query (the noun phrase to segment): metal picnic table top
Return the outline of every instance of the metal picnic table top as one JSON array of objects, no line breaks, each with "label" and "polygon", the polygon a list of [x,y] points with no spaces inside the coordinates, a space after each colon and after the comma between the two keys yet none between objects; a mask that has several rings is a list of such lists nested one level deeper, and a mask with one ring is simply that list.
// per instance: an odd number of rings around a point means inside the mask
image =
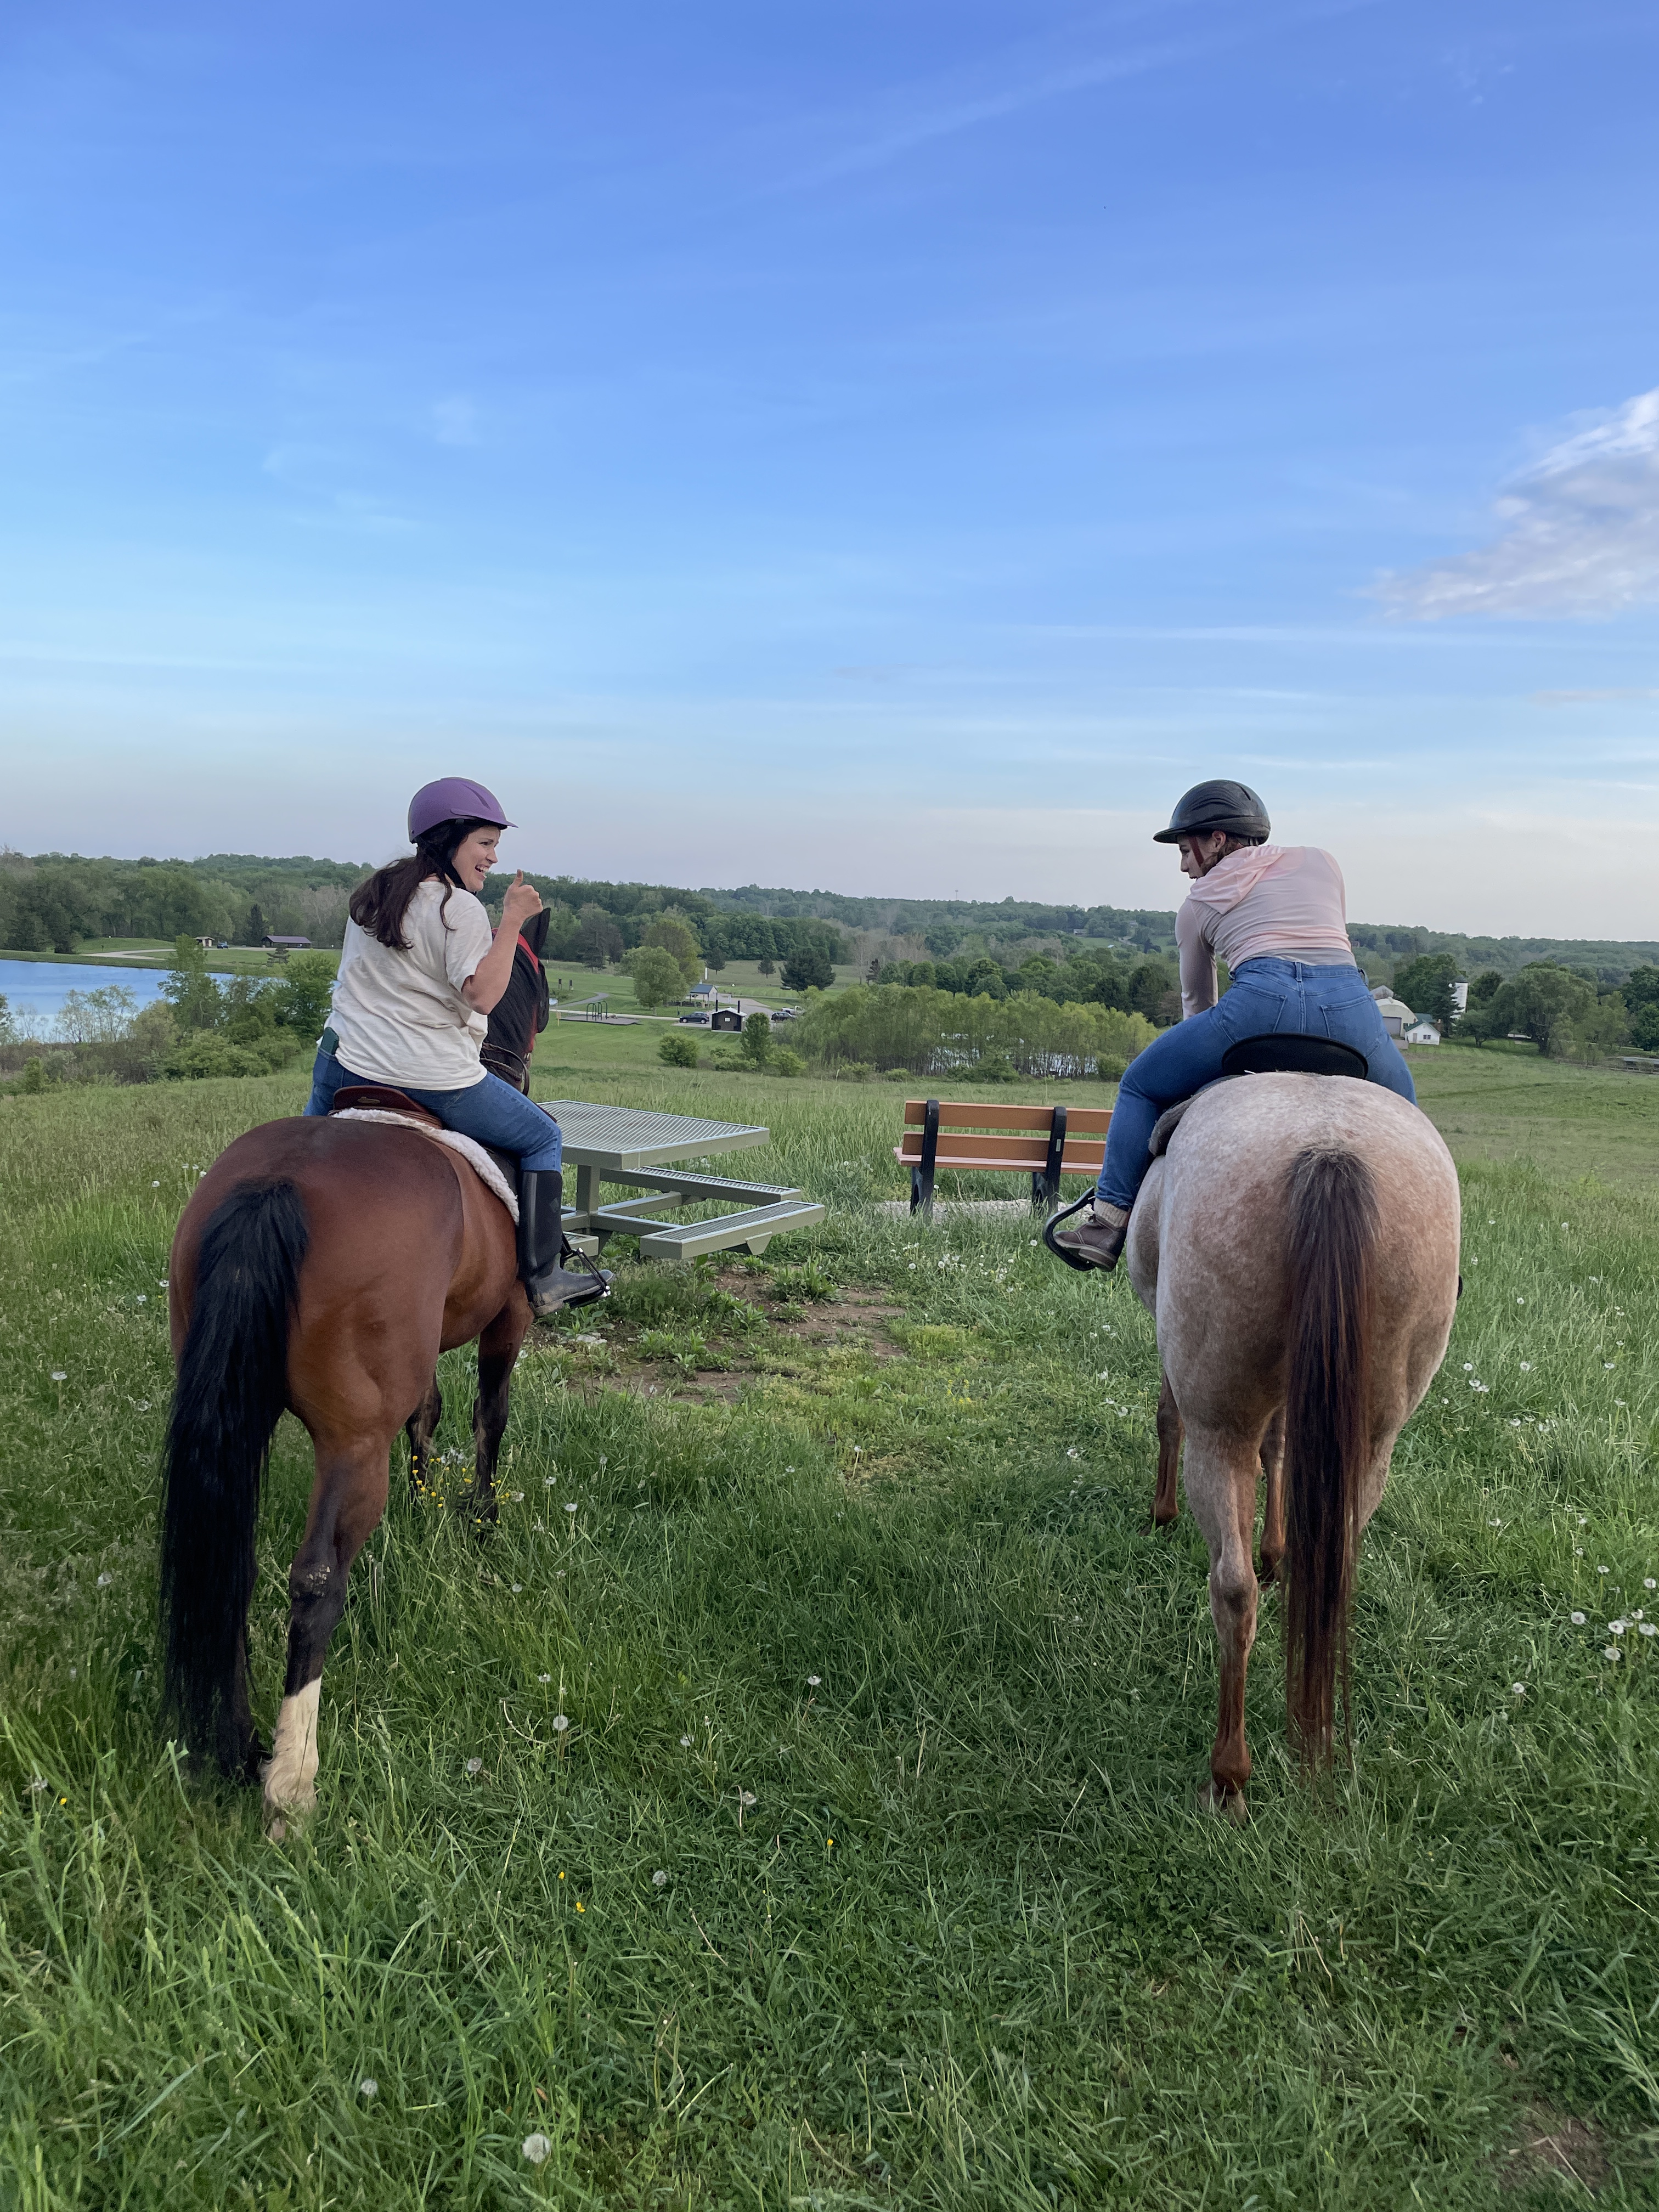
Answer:
[{"label": "metal picnic table top", "polygon": [[711,1121],[684,1115],[594,1104],[572,1100],[549,1100],[542,1102],[561,1125],[565,1159],[580,1167],[641,1170],[662,1164],[763,1145],[769,1139],[769,1130],[763,1127]]},{"label": "metal picnic table top", "polygon": [[[575,1205],[565,1209],[566,1234],[596,1250],[611,1236],[637,1237],[641,1258],[684,1260],[741,1245],[757,1255],[779,1231],[809,1227],[823,1218],[824,1207],[793,1186],[742,1182],[694,1172],[675,1172],[672,1163],[764,1145],[770,1136],[767,1127],[665,1112],[599,1105],[571,1099],[541,1102],[560,1123],[565,1161],[576,1169]],[[665,1221],[662,1212],[711,1203],[736,1206],[736,1212],[678,1223]],[[631,1187],[629,1198],[609,1205],[600,1203],[600,1186],[605,1180]]]}]

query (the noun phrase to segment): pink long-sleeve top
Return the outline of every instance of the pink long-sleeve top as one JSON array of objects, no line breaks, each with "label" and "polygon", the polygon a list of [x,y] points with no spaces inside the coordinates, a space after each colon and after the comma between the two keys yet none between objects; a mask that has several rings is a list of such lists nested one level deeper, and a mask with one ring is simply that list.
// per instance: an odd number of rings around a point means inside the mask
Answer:
[{"label": "pink long-sleeve top", "polygon": [[1179,952],[1183,1018],[1213,1006],[1218,998],[1217,959],[1224,960],[1231,974],[1249,959],[1269,957],[1319,965],[1355,965],[1346,927],[1346,893],[1340,870],[1333,855],[1317,848],[1285,848],[1269,843],[1238,849],[1194,884],[1177,915],[1176,939]]}]

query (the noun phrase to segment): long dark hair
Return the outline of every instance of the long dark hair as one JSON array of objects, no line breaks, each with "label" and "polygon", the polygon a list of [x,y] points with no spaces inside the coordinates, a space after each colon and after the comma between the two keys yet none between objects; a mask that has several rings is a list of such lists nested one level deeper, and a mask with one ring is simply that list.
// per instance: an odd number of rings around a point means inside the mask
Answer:
[{"label": "long dark hair", "polygon": [[453,856],[459,845],[473,830],[485,825],[481,817],[448,820],[432,828],[416,840],[413,854],[378,870],[354,891],[348,908],[351,920],[389,949],[406,951],[411,948],[404,933],[407,910],[422,883],[435,878],[446,886],[439,912],[443,925],[451,891],[465,888],[453,866]]}]

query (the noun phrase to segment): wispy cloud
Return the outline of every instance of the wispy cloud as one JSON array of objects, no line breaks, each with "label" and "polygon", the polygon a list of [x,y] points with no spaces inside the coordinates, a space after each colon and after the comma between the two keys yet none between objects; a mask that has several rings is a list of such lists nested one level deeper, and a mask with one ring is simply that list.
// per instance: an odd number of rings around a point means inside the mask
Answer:
[{"label": "wispy cloud", "polygon": [[789,179],[798,188],[886,166],[931,144],[1057,99],[1182,64],[1299,27],[1375,5],[1377,0],[1303,0],[1303,4],[1218,21],[1203,0],[1133,0],[1133,4],[1113,10],[1103,27],[1115,33],[1149,21],[1164,25],[1176,18],[1198,18],[1185,34],[1024,69],[1009,57],[1009,80],[995,86],[936,85],[912,92],[908,110],[866,129]]},{"label": "wispy cloud", "polygon": [[1475,552],[1381,578],[1374,592],[1395,615],[1419,622],[1470,615],[1517,618],[1606,617],[1632,607],[1659,602],[1659,392],[1658,388],[1633,397],[1595,423],[1552,447],[1494,503],[1500,532],[1491,544]]},{"label": "wispy cloud", "polygon": [[435,401],[430,410],[432,434],[439,444],[453,447],[473,447],[479,442],[478,412],[472,400],[464,396],[455,395]]},{"label": "wispy cloud", "polygon": [[1659,701],[1659,687],[1617,687],[1613,688],[1565,689],[1540,690],[1530,695],[1531,702],[1548,707],[1590,703]]}]

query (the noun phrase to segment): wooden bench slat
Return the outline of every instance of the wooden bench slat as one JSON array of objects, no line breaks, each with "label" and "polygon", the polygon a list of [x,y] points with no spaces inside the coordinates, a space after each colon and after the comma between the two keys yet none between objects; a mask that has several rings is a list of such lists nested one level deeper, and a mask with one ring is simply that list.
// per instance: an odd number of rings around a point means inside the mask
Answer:
[{"label": "wooden bench slat", "polygon": [[[1010,1166],[1041,1169],[1048,1158],[1049,1140],[1046,1132],[1036,1137],[998,1136],[971,1133],[941,1134],[938,1140],[935,1157],[939,1166],[964,1164],[969,1157]],[[920,1162],[922,1146],[915,1136],[908,1133],[899,1152],[900,1158]],[[1080,1145],[1097,1153],[1102,1151],[1103,1139],[1073,1139],[1068,1133],[1066,1147],[1067,1154],[1074,1154]]]},{"label": "wooden bench slat", "polygon": [[[1054,1108],[940,1101],[939,1127],[941,1132],[969,1129],[1048,1131]],[[1111,1109],[1067,1105],[1067,1126],[1069,1130],[1092,1134],[1103,1133],[1109,1121]],[[921,1128],[925,1123],[926,1101],[907,1100],[905,1106],[905,1127]]]},{"label": "wooden bench slat", "polygon": [[[1047,1165],[1047,1151],[1017,1157],[948,1154],[941,1148],[935,1158],[935,1170],[979,1170],[1003,1172],[1026,1173],[1041,1172]],[[1060,1173],[1097,1175],[1103,1162],[1105,1146],[1102,1143],[1067,1144],[1060,1165]],[[895,1147],[894,1156],[900,1164],[913,1167],[921,1164],[921,1151]]]}]

